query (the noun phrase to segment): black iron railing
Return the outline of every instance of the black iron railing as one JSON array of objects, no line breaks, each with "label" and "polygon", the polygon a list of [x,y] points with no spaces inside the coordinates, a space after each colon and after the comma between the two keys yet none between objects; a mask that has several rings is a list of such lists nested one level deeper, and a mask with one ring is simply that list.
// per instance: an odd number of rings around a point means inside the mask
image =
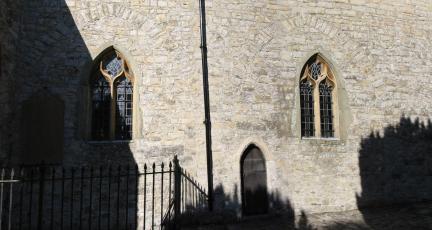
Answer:
[{"label": "black iron railing", "polygon": [[207,207],[207,195],[200,185],[180,167],[176,157],[173,162],[168,164],[150,165],[102,166],[68,167],[43,165],[35,166],[23,166],[19,168],[2,168],[0,176],[0,229],[36,230],[47,229],[73,230],[88,229],[129,229],[169,229],[178,228],[176,221],[182,213],[193,212]]},{"label": "black iron railing", "polygon": [[174,189],[173,193],[174,195],[172,199],[170,199],[170,204],[164,217],[161,224],[164,229],[180,229],[180,218],[184,217],[184,215],[192,215],[197,212],[203,211],[207,209],[209,200],[207,194],[201,185],[199,185],[197,181],[192,178],[190,174],[185,171],[179,164],[177,158],[174,158]]}]

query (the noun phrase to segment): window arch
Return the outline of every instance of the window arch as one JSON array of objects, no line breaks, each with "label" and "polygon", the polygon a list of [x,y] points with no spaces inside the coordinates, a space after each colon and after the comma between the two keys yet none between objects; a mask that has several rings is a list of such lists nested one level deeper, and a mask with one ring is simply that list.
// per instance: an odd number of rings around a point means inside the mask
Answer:
[{"label": "window arch", "polygon": [[96,62],[93,70],[90,84],[91,86],[91,95],[92,127],[91,134],[93,140],[128,140],[132,139],[132,120],[134,79],[127,62],[122,54],[116,50],[110,49],[102,54],[98,61]]},{"label": "window arch", "polygon": [[313,137],[332,138],[337,136],[336,128],[337,120],[337,103],[334,104],[336,96],[337,86],[335,78],[329,66],[323,58],[318,54],[314,54],[307,62],[303,68],[299,84],[300,90],[301,134],[302,137]]}]

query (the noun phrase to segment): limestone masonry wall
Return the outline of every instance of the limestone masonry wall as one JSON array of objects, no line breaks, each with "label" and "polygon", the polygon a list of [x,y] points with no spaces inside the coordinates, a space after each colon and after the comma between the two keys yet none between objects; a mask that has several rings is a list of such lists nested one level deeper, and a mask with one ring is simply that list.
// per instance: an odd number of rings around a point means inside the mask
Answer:
[{"label": "limestone masonry wall", "polygon": [[[432,69],[432,3],[427,0],[365,0],[325,1],[271,0],[262,1],[244,0],[207,0],[207,19],[210,96],[213,136],[214,184],[219,188],[216,197],[217,208],[231,208],[241,213],[240,162],[243,151],[253,143],[263,151],[266,160],[267,178],[269,193],[297,211],[321,212],[356,209],[361,199],[364,203],[377,202],[398,188],[397,184],[403,183],[405,192],[389,202],[432,198],[427,192],[410,193],[412,180],[402,177],[394,178],[392,172],[382,180],[389,182],[388,191],[374,191],[372,197],[365,197],[366,185],[362,160],[362,150],[373,148],[375,154],[380,154],[382,149],[367,141],[372,138],[386,139],[386,128],[391,127],[397,130],[405,124],[421,133],[430,132],[427,123],[431,113]],[[205,130],[204,131],[198,1],[129,0],[22,1],[18,7],[7,1],[0,1],[1,65],[0,103],[2,110],[0,117],[0,152],[11,161],[18,162],[23,154],[19,135],[8,131],[20,129],[21,107],[24,101],[41,91],[47,91],[64,102],[64,165],[97,162],[168,162],[177,153],[181,162],[202,184],[206,184]],[[111,46],[124,54],[137,81],[135,86],[134,137],[130,143],[100,142],[89,141],[85,134],[88,130],[86,103],[86,91],[92,62],[101,52]],[[326,59],[337,79],[339,94],[340,137],[332,139],[302,139],[300,135],[300,117],[298,84],[302,66],[316,52]],[[412,139],[412,143],[421,140],[416,149],[405,150],[422,152],[424,161],[413,165],[408,158],[401,167],[417,167],[429,187],[432,183],[428,167],[432,165],[429,155],[431,135]],[[13,7],[16,29],[9,31],[5,21],[5,3]],[[405,138],[395,131],[391,136],[396,141]],[[390,157],[380,167],[386,168],[394,159]],[[6,148],[9,142],[14,142],[11,150]],[[419,122],[426,122],[424,128]],[[15,87],[9,86],[13,80]]]}]

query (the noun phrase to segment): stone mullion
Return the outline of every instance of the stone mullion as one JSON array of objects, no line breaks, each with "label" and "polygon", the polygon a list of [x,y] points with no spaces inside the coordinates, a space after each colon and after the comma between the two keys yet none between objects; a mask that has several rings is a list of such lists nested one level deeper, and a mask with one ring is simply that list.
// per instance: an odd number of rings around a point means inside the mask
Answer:
[{"label": "stone mullion", "polygon": [[314,121],[315,133],[315,137],[321,137],[321,132],[320,113],[320,107],[319,88],[319,83],[321,82],[316,81],[315,84],[315,86],[313,90],[314,106]]},{"label": "stone mullion", "polygon": [[332,110],[332,116],[333,114],[332,120],[334,135],[335,138],[340,138],[339,127],[339,106],[337,94],[337,85],[335,84],[333,84],[333,89],[331,94],[332,96],[332,102],[331,106]]},{"label": "stone mullion", "polygon": [[110,128],[109,132],[110,140],[114,140],[115,138],[115,124],[116,106],[116,93],[114,81],[110,81],[111,95],[111,99],[110,118]]}]

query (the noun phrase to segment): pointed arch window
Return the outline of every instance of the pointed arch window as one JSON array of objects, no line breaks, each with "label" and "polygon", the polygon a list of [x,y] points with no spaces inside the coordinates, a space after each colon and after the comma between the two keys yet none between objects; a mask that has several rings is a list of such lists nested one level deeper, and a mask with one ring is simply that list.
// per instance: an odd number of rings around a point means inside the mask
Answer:
[{"label": "pointed arch window", "polygon": [[132,140],[133,88],[134,78],[130,71],[127,63],[123,56],[116,50],[111,50],[102,55],[94,69],[91,80],[91,86],[92,126],[91,135],[94,140]]},{"label": "pointed arch window", "polygon": [[316,54],[310,58],[303,68],[299,86],[300,88],[300,99],[301,121],[301,137],[313,137],[332,138],[336,136],[335,125],[337,105],[334,103],[336,94],[337,86],[333,73],[324,59],[317,54]]}]

